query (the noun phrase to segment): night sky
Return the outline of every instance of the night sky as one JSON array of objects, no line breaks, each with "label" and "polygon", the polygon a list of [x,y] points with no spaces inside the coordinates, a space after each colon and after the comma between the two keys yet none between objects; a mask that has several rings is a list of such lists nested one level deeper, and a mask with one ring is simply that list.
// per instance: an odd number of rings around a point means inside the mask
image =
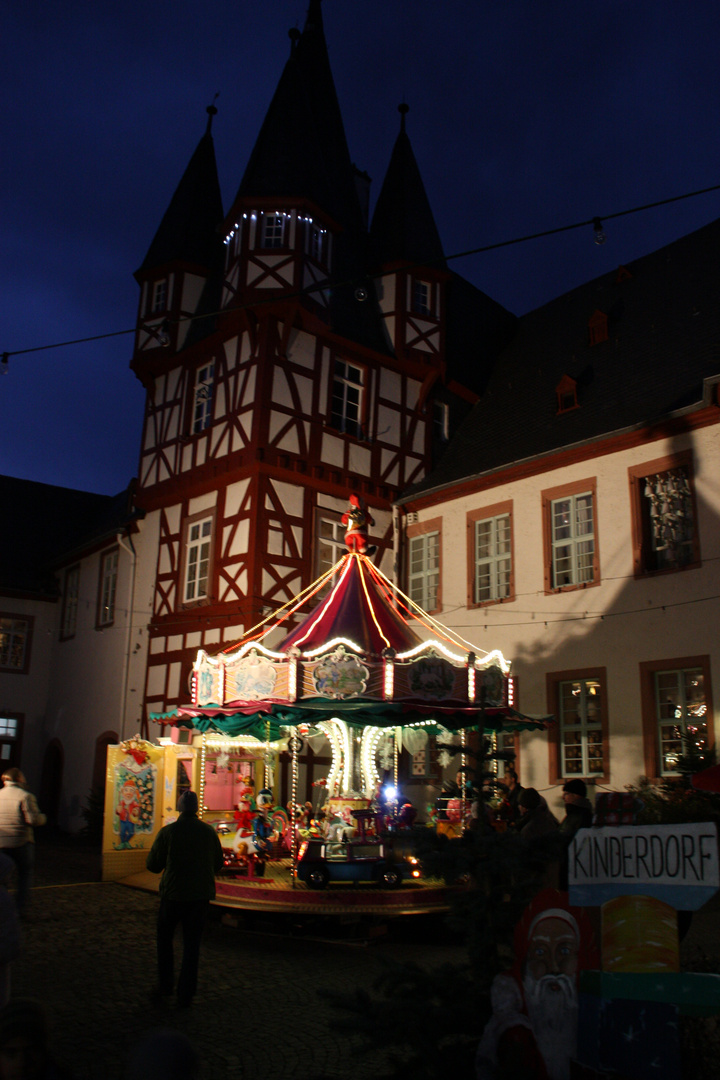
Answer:
[{"label": "night sky", "polygon": [[[720,184],[720,81],[717,71],[717,0],[393,0],[324,0],[325,32],[352,159],[371,175],[376,199],[399,126],[398,104],[408,103],[407,127],[447,256]],[[205,109],[219,92],[213,132],[225,209],[229,208],[289,51],[288,29],[303,26],[307,0],[101,0],[1,0],[2,145],[0,239],[0,353],[133,329],[139,290],[133,278],[207,121]],[[129,369],[132,333],[93,342],[10,357],[7,376],[0,378],[0,473],[107,494],[120,492],[136,472],[143,405],[142,388]],[[450,266],[518,315],[573,287],[655,249],[720,216],[719,191],[606,222],[607,243],[595,246],[591,227],[452,261]]]}]

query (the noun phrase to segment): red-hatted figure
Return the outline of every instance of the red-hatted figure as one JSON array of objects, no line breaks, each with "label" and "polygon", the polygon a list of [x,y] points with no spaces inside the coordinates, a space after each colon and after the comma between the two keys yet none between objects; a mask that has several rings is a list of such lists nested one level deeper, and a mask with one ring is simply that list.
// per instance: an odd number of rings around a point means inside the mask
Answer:
[{"label": "red-hatted figure", "polygon": [[367,509],[363,501],[359,496],[352,494],[349,499],[351,507],[349,511],[342,515],[342,524],[346,526],[345,541],[348,551],[371,555],[377,550],[375,546],[368,546],[368,528],[376,523]]}]

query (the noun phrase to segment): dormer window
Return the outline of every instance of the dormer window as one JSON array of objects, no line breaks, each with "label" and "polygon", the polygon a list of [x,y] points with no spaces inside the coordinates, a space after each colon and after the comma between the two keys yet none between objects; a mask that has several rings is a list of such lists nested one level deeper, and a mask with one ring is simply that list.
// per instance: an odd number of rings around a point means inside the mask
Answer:
[{"label": "dormer window", "polygon": [[432,304],[432,283],[418,279],[413,279],[412,288],[412,310],[415,314],[424,315],[430,315],[433,313]]},{"label": "dormer window", "polygon": [[155,314],[165,312],[167,308],[168,286],[167,279],[162,279],[153,284],[151,303],[151,314]]},{"label": "dormer window", "polygon": [[285,230],[286,216],[282,213],[265,213],[262,219],[262,247],[266,249],[273,249],[285,247]]},{"label": "dormer window", "polygon": [[593,346],[608,340],[608,319],[607,314],[597,309],[590,318],[588,322],[589,340],[589,345]]},{"label": "dormer window", "polygon": [[308,231],[308,254],[315,262],[324,263],[325,246],[324,242],[325,238],[324,230],[319,227],[311,224]]},{"label": "dormer window", "polygon": [[433,404],[433,434],[434,438],[442,442],[446,442],[449,438],[449,407],[447,403],[436,401]]},{"label": "dormer window", "polygon": [[577,382],[571,377],[565,374],[556,387],[557,403],[557,413],[560,414],[569,411],[578,407],[577,394]]}]

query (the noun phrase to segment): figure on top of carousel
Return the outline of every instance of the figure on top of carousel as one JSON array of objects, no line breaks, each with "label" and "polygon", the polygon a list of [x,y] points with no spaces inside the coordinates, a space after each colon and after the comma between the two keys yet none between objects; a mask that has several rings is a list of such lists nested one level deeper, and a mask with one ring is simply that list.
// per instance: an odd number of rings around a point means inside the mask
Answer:
[{"label": "figure on top of carousel", "polygon": [[351,508],[341,518],[342,524],[346,526],[345,542],[349,552],[354,552],[371,556],[378,549],[373,545],[368,546],[368,529],[375,524],[374,519],[367,509],[363,500],[355,494],[351,494],[349,498]]}]

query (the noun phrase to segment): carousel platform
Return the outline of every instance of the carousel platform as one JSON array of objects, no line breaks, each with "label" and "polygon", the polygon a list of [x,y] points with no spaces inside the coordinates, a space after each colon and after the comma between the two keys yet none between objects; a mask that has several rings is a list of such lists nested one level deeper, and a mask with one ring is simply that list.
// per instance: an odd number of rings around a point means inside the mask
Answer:
[{"label": "carousel platform", "polygon": [[[215,906],[255,911],[320,915],[381,915],[387,917],[448,912],[455,890],[436,879],[425,879],[392,889],[377,888],[372,884],[334,883],[323,890],[315,890],[296,880],[293,884],[290,859],[275,859],[268,862],[264,877],[222,876],[217,878]],[[120,884],[147,892],[158,892],[160,876],[143,870],[120,880]]]}]

